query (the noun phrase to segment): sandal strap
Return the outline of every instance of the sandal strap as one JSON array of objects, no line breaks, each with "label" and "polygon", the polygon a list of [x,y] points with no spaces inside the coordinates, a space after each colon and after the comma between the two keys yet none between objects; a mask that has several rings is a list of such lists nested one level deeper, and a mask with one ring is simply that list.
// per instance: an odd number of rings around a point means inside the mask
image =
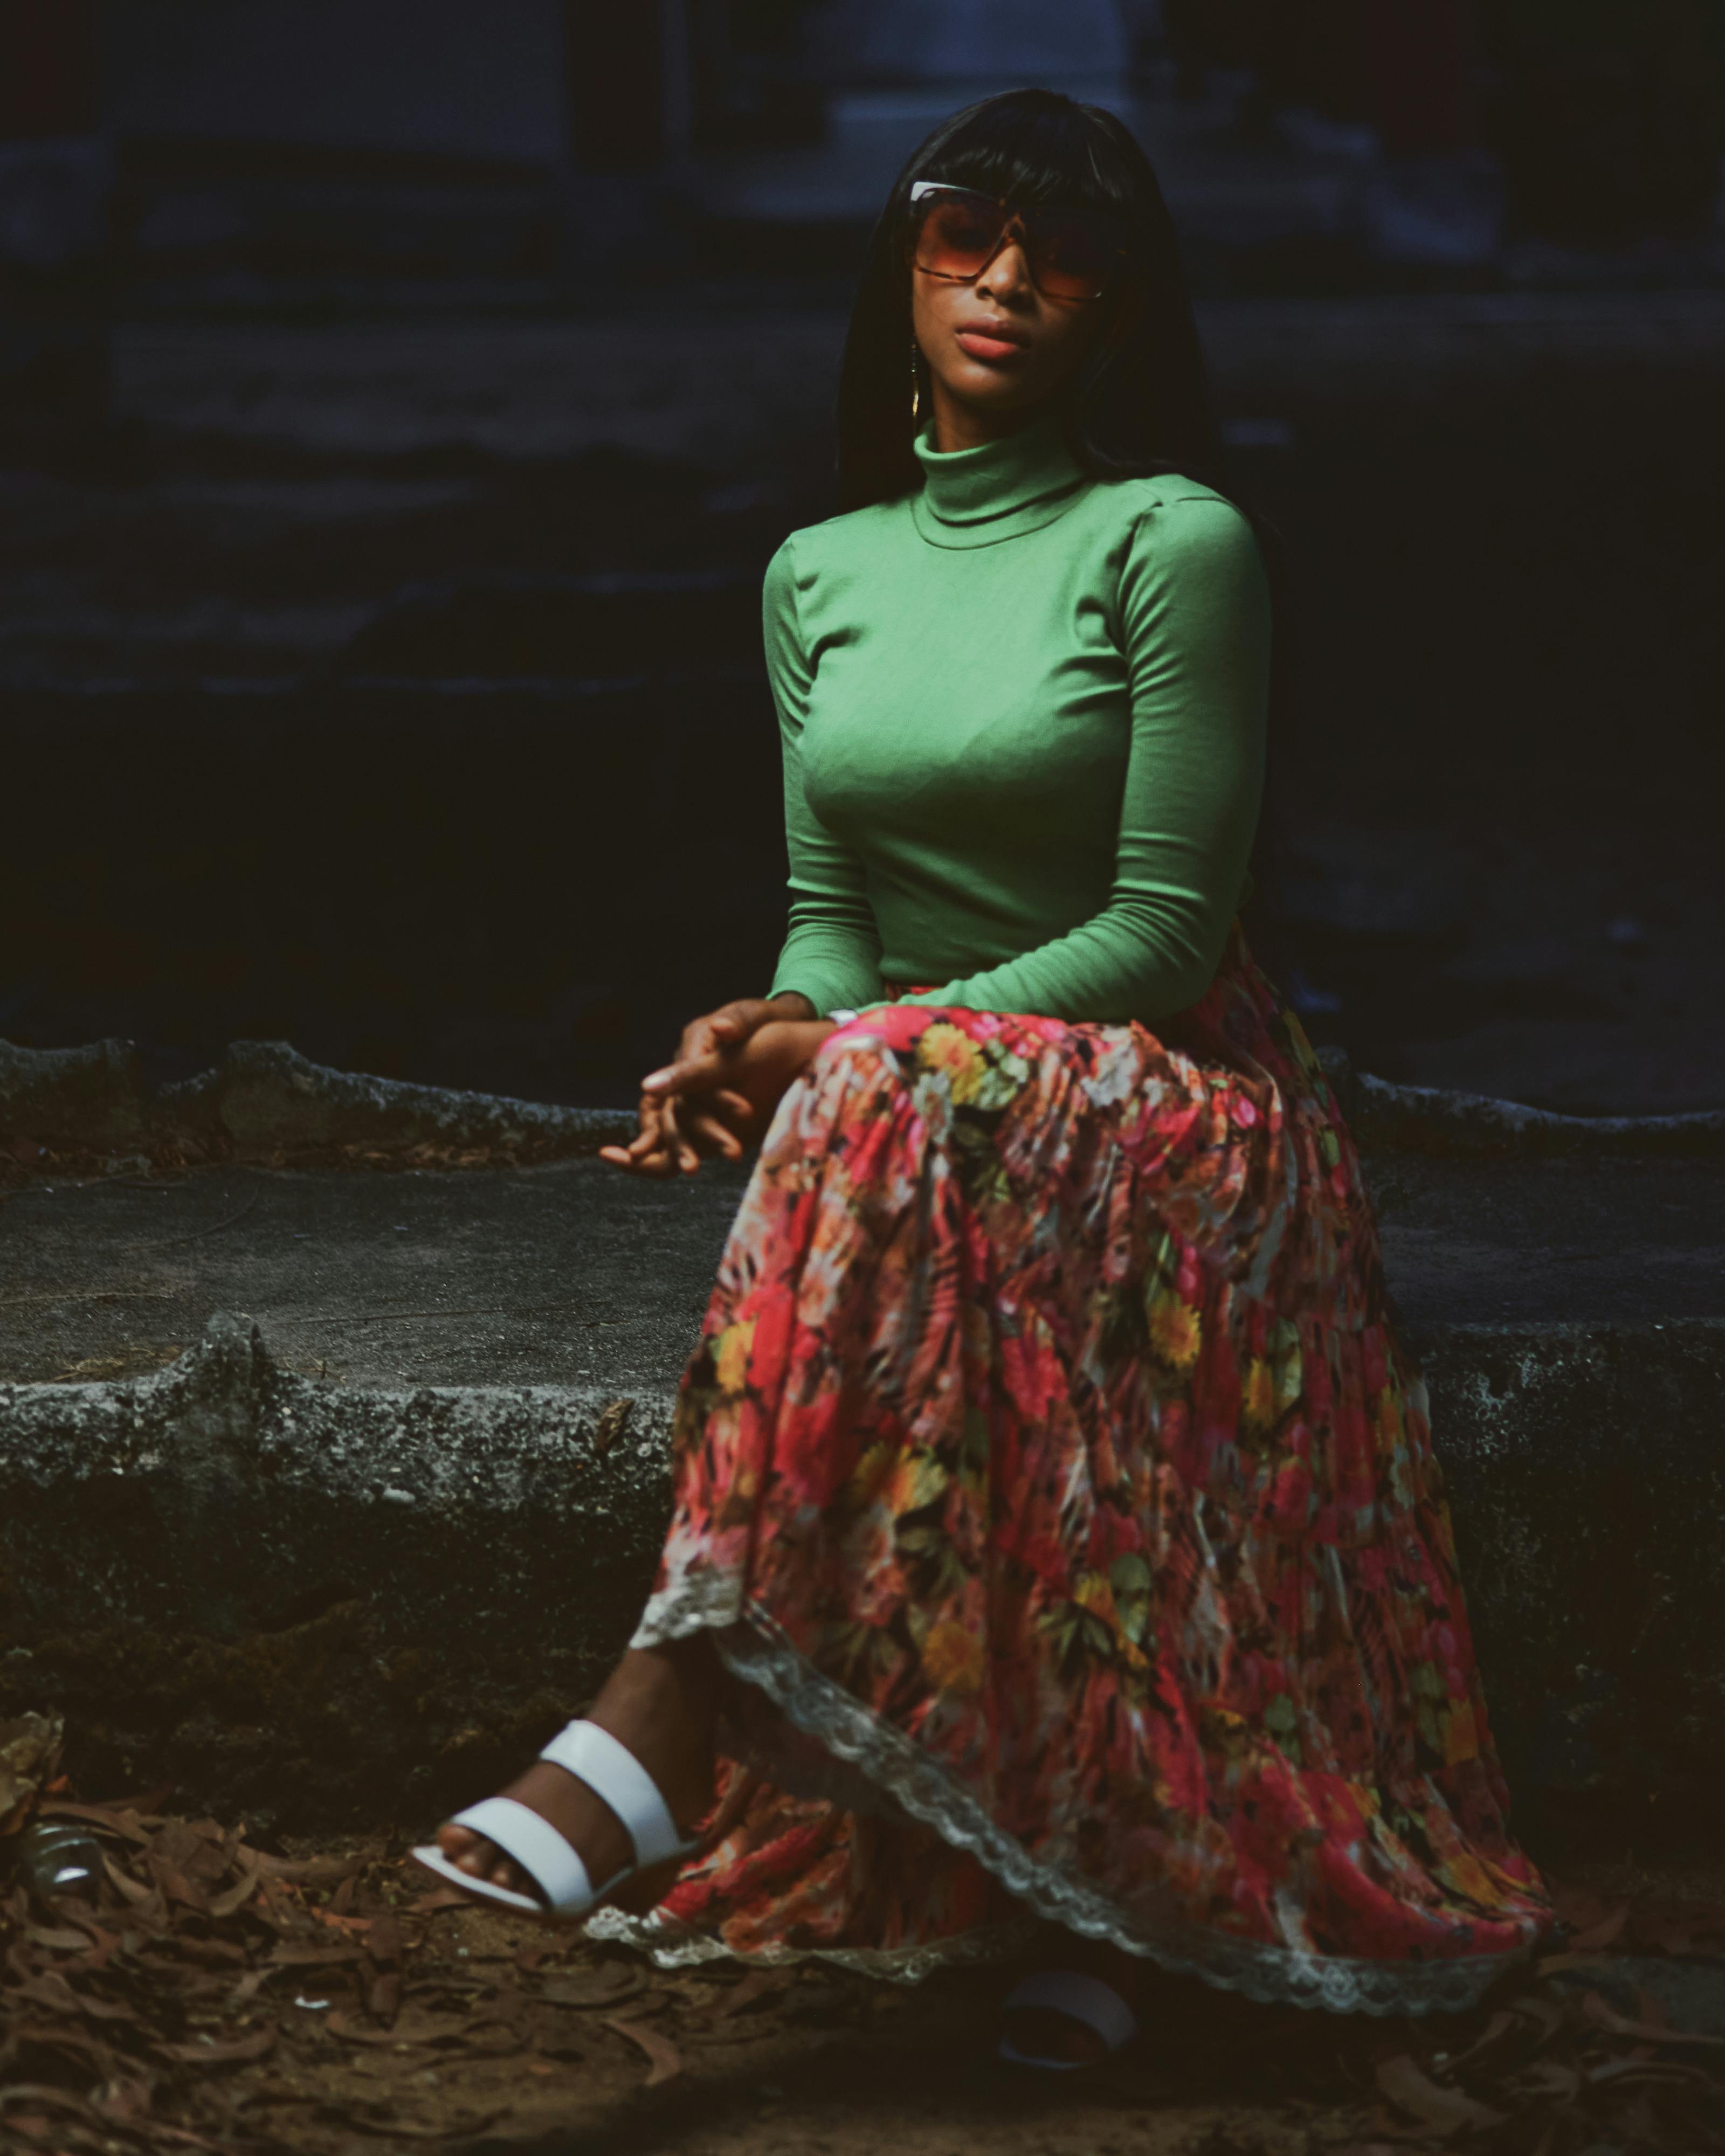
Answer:
[{"label": "sandal strap", "polygon": [[539,1757],[560,1766],[587,1784],[617,1816],[631,1838],[637,1867],[644,1868],[690,1852],[694,1845],[685,1840],[652,1776],[622,1743],[590,1721],[578,1720],[568,1723],[543,1749]]},{"label": "sandal strap", "polygon": [[514,1799],[501,1796],[485,1799],[456,1815],[453,1822],[490,1840],[536,1882],[550,1910],[572,1915],[591,1906],[595,1897],[586,1866],[563,1835],[539,1814]]},{"label": "sandal strap", "polygon": [[1137,2034],[1138,2024],[1132,2009],[1112,1986],[1083,1972],[1047,1968],[1028,1974],[1009,1994],[1002,2011],[1035,2009],[1062,2014],[1092,2031],[1112,2053],[1122,2049]]}]

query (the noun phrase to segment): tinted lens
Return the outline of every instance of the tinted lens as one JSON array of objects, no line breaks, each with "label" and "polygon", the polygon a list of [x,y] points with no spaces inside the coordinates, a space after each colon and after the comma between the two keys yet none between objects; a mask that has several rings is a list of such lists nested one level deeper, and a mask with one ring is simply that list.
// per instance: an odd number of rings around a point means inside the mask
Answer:
[{"label": "tinted lens", "polygon": [[1093,218],[1055,212],[1031,212],[1025,219],[1032,275],[1040,289],[1049,296],[1075,299],[1099,297],[1120,259],[1120,249],[1112,233]]},{"label": "tinted lens", "polygon": [[914,260],[917,268],[932,274],[963,280],[977,275],[998,243],[1006,221],[1006,212],[984,201],[955,197],[932,198],[918,234]]}]

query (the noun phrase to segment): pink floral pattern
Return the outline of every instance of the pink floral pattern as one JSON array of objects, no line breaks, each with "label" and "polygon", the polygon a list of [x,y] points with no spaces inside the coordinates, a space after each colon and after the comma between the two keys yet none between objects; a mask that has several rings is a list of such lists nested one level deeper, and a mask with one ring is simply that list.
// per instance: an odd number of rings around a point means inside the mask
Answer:
[{"label": "pink floral pattern", "polygon": [[1387,2010],[1461,2002],[1550,1923],[1539,1877],[1510,1837],[1421,1383],[1394,1338],[1356,1154],[1320,1065],[1238,934],[1204,1002],[1159,1030],[899,1004],[839,1028],[782,1102],[747,1192],[680,1396],[675,1434],[675,1517],[638,1644],[709,1627],[753,1707],[733,1748],[712,1847],[687,1868],[655,1922],[738,1954],[951,1948],[1025,1908],[1255,1995]]}]

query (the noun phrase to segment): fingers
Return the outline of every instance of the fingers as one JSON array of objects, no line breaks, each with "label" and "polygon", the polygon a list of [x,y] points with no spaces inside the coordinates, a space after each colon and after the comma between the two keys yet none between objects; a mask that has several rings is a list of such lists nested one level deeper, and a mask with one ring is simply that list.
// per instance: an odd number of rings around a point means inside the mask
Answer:
[{"label": "fingers", "polygon": [[699,1150],[706,1153],[716,1152],[730,1161],[741,1158],[744,1148],[735,1132],[716,1115],[686,1106],[682,1123],[685,1134]]},{"label": "fingers", "polygon": [[626,1171],[660,1178],[696,1170],[701,1158],[716,1154],[732,1162],[743,1158],[746,1135],[757,1119],[754,1103],[732,1087],[719,1086],[701,1096],[698,1103],[671,1095],[642,1095],[639,1109],[642,1129],[628,1145],[601,1147],[598,1157]]},{"label": "fingers", "polygon": [[656,1177],[667,1177],[675,1173],[675,1166],[668,1152],[661,1151],[644,1158],[634,1157],[629,1149],[612,1146],[600,1148],[598,1157],[609,1163],[631,1173]]},{"label": "fingers", "polygon": [[600,1148],[599,1157],[625,1171],[662,1178],[676,1173],[676,1164],[664,1128],[661,1103],[644,1095],[639,1105],[640,1132],[627,1146],[609,1146]]},{"label": "fingers", "polygon": [[692,1173],[699,1168],[701,1155],[679,1126],[679,1101],[673,1096],[665,1098],[660,1104],[660,1122],[676,1169],[685,1173]]}]

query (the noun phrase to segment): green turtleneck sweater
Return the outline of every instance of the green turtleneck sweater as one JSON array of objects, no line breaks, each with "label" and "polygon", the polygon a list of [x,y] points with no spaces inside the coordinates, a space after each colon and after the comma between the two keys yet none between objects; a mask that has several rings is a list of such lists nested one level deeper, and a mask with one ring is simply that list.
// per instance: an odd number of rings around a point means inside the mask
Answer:
[{"label": "green turtleneck sweater", "polygon": [[1156,1020],[1191,1005],[1209,987],[1242,896],[1261,791],[1271,626],[1266,579],[1255,536],[1242,515],[1212,490],[1178,475],[1102,482],[1085,477],[1052,417],[982,449],[940,454],[921,439],[922,490],[794,533],[774,557],[765,580],[765,647],[782,732],[791,900],[789,928],[770,992],[801,991],[820,1013],[879,1003],[886,981],[938,984],[915,1001],[1080,1020]]}]

